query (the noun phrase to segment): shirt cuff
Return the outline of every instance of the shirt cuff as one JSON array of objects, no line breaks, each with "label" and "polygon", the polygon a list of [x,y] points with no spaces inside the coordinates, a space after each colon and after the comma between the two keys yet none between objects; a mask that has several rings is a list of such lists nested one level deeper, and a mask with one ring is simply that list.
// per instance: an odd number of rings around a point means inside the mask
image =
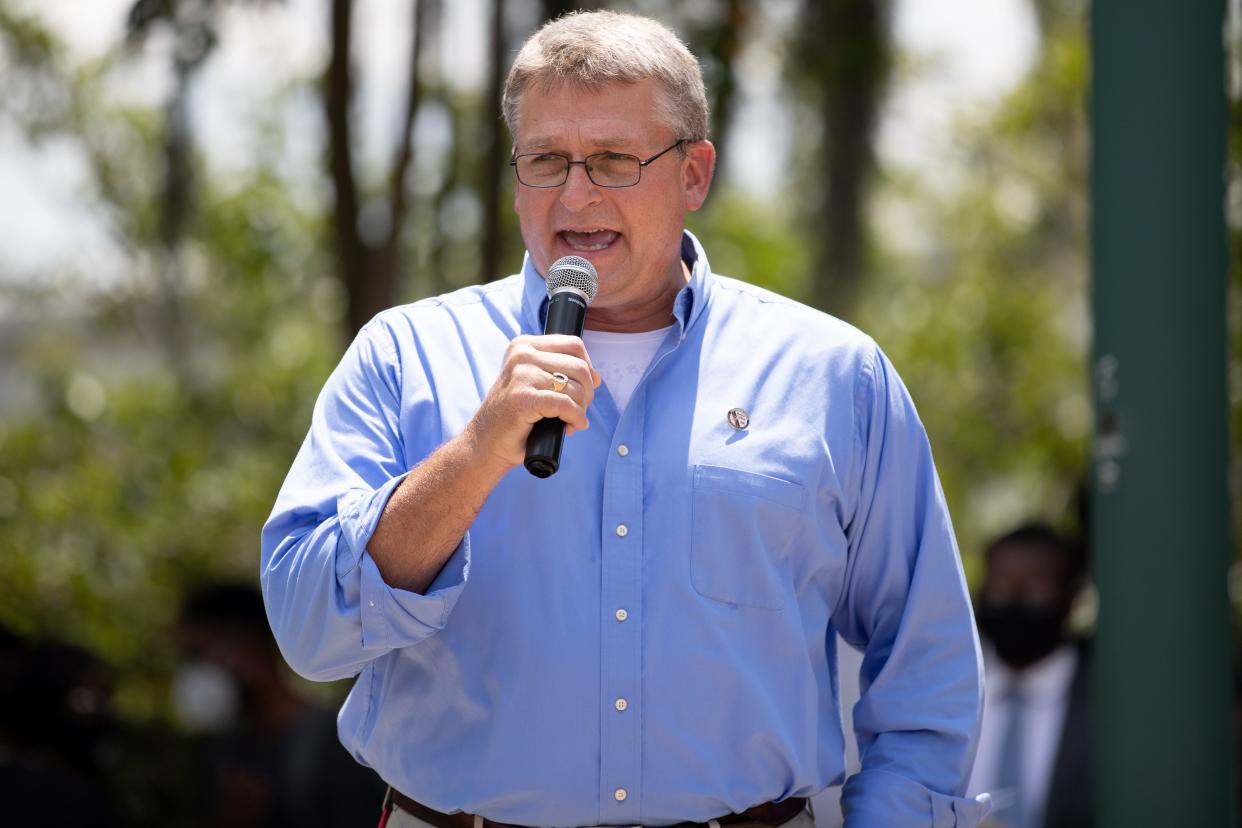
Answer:
[{"label": "shirt cuff", "polygon": [[991,797],[986,793],[973,798],[963,798],[935,792],[906,777],[884,770],[863,770],[848,779],[842,792],[842,807],[845,818],[845,828],[887,828],[894,825],[936,828],[976,828],[991,808]]},{"label": "shirt cuff", "polygon": [[359,565],[385,507],[392,494],[405,478],[406,474],[401,474],[389,480],[377,489],[372,490],[360,488],[350,489],[337,499],[337,512],[341,535],[341,541],[336,560],[336,573],[339,580],[344,580]]},{"label": "shirt cuff", "polygon": [[469,532],[465,535],[424,594],[392,587],[387,584],[366,549],[389,498],[404,478],[404,474],[390,480],[376,490],[353,489],[337,500],[341,542],[336,561],[338,581],[343,582],[350,578],[361,579],[358,586],[362,629],[363,650],[388,650],[411,645],[442,629],[468,578],[470,558]]},{"label": "shirt cuff", "polygon": [[370,555],[364,553],[361,564],[361,610],[363,650],[389,650],[411,645],[443,629],[450,613],[462,591],[469,574],[470,554],[469,534],[467,532],[424,595],[392,587],[386,583]]}]

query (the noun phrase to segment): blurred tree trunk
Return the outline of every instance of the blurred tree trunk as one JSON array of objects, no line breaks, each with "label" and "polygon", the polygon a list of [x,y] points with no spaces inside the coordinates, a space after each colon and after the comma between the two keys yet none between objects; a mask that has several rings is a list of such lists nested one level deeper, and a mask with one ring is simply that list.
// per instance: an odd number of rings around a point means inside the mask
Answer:
[{"label": "blurred tree trunk", "polygon": [[718,152],[726,152],[737,86],[736,81],[735,64],[751,17],[755,12],[754,6],[741,0],[724,0],[722,12],[717,26],[692,39],[692,50],[697,54],[704,54],[710,57],[712,62],[711,71],[707,73],[709,101],[712,119],[711,139],[716,145]]},{"label": "blurred tree trunk", "polygon": [[432,198],[432,214],[437,217],[437,226],[432,228],[431,237],[430,268],[432,279],[430,286],[435,294],[449,289],[448,273],[450,240],[447,234],[441,232],[438,225],[447,212],[451,196],[456,193],[463,179],[462,171],[467,153],[463,152],[464,136],[468,131],[464,126],[468,120],[468,113],[464,112],[461,97],[454,95],[446,89],[443,100],[450,120],[449,156],[443,161],[443,175],[440,186]]},{"label": "blurred tree trunk", "polygon": [[873,139],[891,70],[891,0],[807,0],[798,28],[801,71],[809,72],[818,88],[818,105],[823,136],[817,159],[817,185],[812,212],[814,237],[819,239],[809,300],[816,306],[848,319],[855,303],[866,268],[866,199],[875,164]]},{"label": "blurred tree trunk", "polygon": [[402,227],[414,211],[406,182],[408,172],[414,160],[414,130],[423,92],[420,65],[429,26],[430,8],[436,0],[415,0],[413,30],[408,76],[408,86],[402,132],[389,176],[387,197],[389,218],[388,232],[380,247],[376,268],[379,279],[388,295],[379,302],[379,310],[392,304],[403,258],[401,254]]},{"label": "blurred tree trunk", "polygon": [[350,117],[353,92],[351,40],[353,0],[333,0],[331,8],[331,51],[323,88],[324,110],[328,128],[328,166],[335,194],[333,224],[338,276],[346,293],[345,336],[350,339],[371,317],[394,303],[398,276],[402,265],[402,231],[411,209],[405,177],[414,160],[413,134],[422,92],[419,65],[431,0],[414,0],[414,28],[409,58],[408,83],[402,133],[390,168],[385,192],[380,199],[388,219],[379,239],[368,242],[360,225],[363,204],[355,175]]},{"label": "blurred tree trunk", "polygon": [[487,282],[505,275],[500,269],[504,251],[503,229],[501,219],[501,193],[507,172],[506,127],[497,113],[507,66],[506,62],[507,46],[504,0],[492,0],[489,34],[488,83],[481,105],[483,121],[486,125],[487,144],[483,157],[481,176],[483,227],[479,282]]},{"label": "blurred tree trunk", "polygon": [[164,142],[164,176],[161,190],[158,229],[161,262],[158,268],[161,292],[159,330],[170,367],[184,386],[193,383],[188,357],[189,352],[182,297],[183,292],[182,243],[193,206],[193,176],[192,147],[188,111],[190,82],[196,66],[178,58],[176,62],[174,87],[166,108]]},{"label": "blurred tree trunk", "polygon": [[352,0],[333,0],[331,10],[331,51],[324,89],[324,103],[328,129],[328,161],[335,197],[333,217],[338,276],[345,289],[347,306],[345,323],[347,336],[360,328],[369,302],[366,285],[370,280],[370,255],[359,229],[360,208],[358,190],[353,171],[351,144],[350,106],[352,99],[351,60]]},{"label": "blurred tree trunk", "polygon": [[162,0],[136,0],[127,11],[126,37],[131,46],[141,41],[157,26],[165,25],[171,28],[175,43],[172,55],[174,85],[164,112],[163,158],[164,164],[159,201],[159,215],[156,229],[160,261],[158,271],[160,293],[158,331],[170,368],[185,388],[193,387],[195,380],[190,353],[190,339],[183,299],[185,289],[182,246],[193,215],[195,186],[194,145],[189,107],[192,82],[216,44],[216,14],[219,6],[210,1],[196,4]]}]

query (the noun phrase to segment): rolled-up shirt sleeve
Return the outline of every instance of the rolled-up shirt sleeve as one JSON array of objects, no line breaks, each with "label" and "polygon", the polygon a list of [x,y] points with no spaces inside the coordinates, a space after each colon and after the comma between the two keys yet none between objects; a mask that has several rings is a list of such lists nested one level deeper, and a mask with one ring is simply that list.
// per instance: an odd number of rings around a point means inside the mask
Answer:
[{"label": "rolled-up shirt sleeve", "polygon": [[468,576],[470,551],[468,533],[424,595],[387,586],[366,548],[390,496],[409,472],[400,427],[402,373],[396,350],[382,318],[372,321],[358,335],[327,382],[316,403],[308,433],[284,483],[262,534],[261,581],[270,622],[284,657],[297,673],[314,680],[332,680],[357,674],[370,660],[391,650],[416,643],[442,628]]},{"label": "rolled-up shirt sleeve", "polygon": [[849,551],[845,590],[832,619],[843,638],[863,651],[859,702],[852,712],[862,769],[846,781],[841,800],[847,828],[877,828],[897,825],[942,828],[975,828],[989,809],[988,797],[964,798],[976,748],[982,700],[982,668],[977,635],[947,506],[936,474],[927,437],[904,385],[878,347],[865,356],[855,396],[857,431],[850,489],[858,494],[847,528]]}]

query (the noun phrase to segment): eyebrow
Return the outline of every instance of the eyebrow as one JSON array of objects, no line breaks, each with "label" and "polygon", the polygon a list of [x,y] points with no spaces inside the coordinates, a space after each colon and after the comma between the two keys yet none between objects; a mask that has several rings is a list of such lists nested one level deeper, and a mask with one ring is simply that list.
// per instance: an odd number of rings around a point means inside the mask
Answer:
[{"label": "eyebrow", "polygon": [[[591,145],[607,150],[629,147],[635,142],[631,139],[615,137],[595,139]],[[542,150],[558,146],[558,141],[550,137],[539,137],[526,144],[526,150]]]}]

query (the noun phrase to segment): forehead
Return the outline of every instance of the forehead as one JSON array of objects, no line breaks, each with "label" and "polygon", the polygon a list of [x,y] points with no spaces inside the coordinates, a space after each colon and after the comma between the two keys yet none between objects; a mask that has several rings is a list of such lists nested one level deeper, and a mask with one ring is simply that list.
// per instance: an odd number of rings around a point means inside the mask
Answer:
[{"label": "forehead", "polygon": [[547,87],[535,85],[522,95],[515,141],[521,149],[538,149],[587,144],[603,148],[620,148],[644,145],[656,140],[662,128],[657,119],[657,98],[659,89],[656,81],[649,79],[635,83],[613,83],[594,88],[562,83]]}]

